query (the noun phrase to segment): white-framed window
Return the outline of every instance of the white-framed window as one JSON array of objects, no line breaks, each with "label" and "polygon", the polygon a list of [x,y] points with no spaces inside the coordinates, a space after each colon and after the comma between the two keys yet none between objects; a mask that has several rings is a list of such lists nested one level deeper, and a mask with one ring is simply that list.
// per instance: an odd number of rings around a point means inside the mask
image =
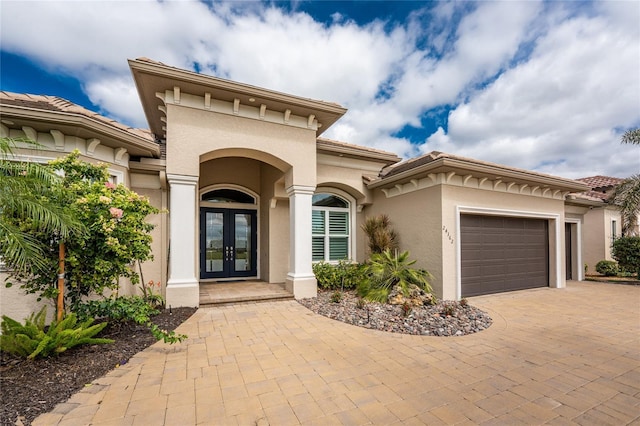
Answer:
[{"label": "white-framed window", "polygon": [[320,192],[313,196],[312,219],[312,258],[313,262],[322,261],[332,262],[351,258],[351,203],[344,198],[336,194]]},{"label": "white-framed window", "polygon": [[108,171],[109,175],[109,182],[115,185],[122,184],[124,184],[124,173],[120,171],[116,170],[109,169]]},{"label": "white-framed window", "polygon": [[611,241],[613,242],[617,237],[617,221],[616,219],[612,219],[611,222]]}]

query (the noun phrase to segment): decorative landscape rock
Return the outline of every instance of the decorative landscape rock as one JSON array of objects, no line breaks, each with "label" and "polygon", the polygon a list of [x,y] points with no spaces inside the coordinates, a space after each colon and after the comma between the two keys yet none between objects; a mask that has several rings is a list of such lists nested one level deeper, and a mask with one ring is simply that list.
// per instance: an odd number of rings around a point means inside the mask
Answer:
[{"label": "decorative landscape rock", "polygon": [[389,292],[388,303],[392,305],[403,305],[406,303],[411,306],[416,306],[433,305],[436,301],[435,296],[432,294],[424,291],[414,284],[409,285],[409,292],[408,296],[405,296],[402,291],[397,285]]},{"label": "decorative landscape rock", "polygon": [[[413,306],[405,316],[402,305],[396,305],[367,302],[362,309],[358,307],[358,298],[354,292],[344,292],[342,299],[338,304],[330,301],[332,291],[319,291],[316,298],[300,299],[299,303],[316,313],[346,323],[366,328],[390,332],[418,335],[433,336],[460,336],[475,333],[486,329],[492,324],[492,320],[487,313],[473,306],[450,301],[438,303],[434,305]],[[454,307],[452,314],[447,315],[451,310],[450,306]]]}]

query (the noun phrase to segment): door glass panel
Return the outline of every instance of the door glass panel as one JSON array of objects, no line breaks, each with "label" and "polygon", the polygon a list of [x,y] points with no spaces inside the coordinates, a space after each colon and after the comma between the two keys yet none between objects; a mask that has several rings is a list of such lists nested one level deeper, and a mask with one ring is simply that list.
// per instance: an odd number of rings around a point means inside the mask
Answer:
[{"label": "door glass panel", "polygon": [[241,214],[235,213],[235,262],[234,266],[236,271],[249,271],[251,268],[252,262],[251,255],[252,254],[251,239],[252,232],[251,225],[252,214]]},{"label": "door glass panel", "polygon": [[223,271],[223,249],[223,232],[224,230],[223,223],[224,218],[222,213],[206,212],[206,229],[205,246],[206,244],[205,268],[206,272],[218,272]]}]

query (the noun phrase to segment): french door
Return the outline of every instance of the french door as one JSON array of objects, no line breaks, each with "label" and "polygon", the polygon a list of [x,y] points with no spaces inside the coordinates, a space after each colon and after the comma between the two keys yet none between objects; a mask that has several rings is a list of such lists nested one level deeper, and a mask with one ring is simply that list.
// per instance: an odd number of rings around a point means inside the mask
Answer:
[{"label": "french door", "polygon": [[215,278],[249,277],[257,275],[257,216],[255,210],[207,208],[203,207],[200,211],[200,226],[201,230],[200,243],[200,279]]}]

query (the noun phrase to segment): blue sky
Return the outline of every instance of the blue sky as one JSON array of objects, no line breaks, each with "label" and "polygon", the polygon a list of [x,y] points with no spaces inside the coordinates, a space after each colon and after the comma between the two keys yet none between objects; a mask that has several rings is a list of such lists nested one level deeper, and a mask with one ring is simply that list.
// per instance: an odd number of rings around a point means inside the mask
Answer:
[{"label": "blue sky", "polygon": [[128,58],[146,57],[175,66],[306,97],[337,102],[348,108],[348,113],[323,136],[392,151],[406,158],[435,150],[573,178],[600,174],[623,177],[640,171],[640,149],[618,143],[623,130],[640,126],[640,2],[631,1],[603,2],[553,1],[471,2],[297,1],[293,2],[59,1],[41,2],[3,1],[0,5],[0,88],[5,91],[57,95],[135,127],[147,127],[127,63]]}]

